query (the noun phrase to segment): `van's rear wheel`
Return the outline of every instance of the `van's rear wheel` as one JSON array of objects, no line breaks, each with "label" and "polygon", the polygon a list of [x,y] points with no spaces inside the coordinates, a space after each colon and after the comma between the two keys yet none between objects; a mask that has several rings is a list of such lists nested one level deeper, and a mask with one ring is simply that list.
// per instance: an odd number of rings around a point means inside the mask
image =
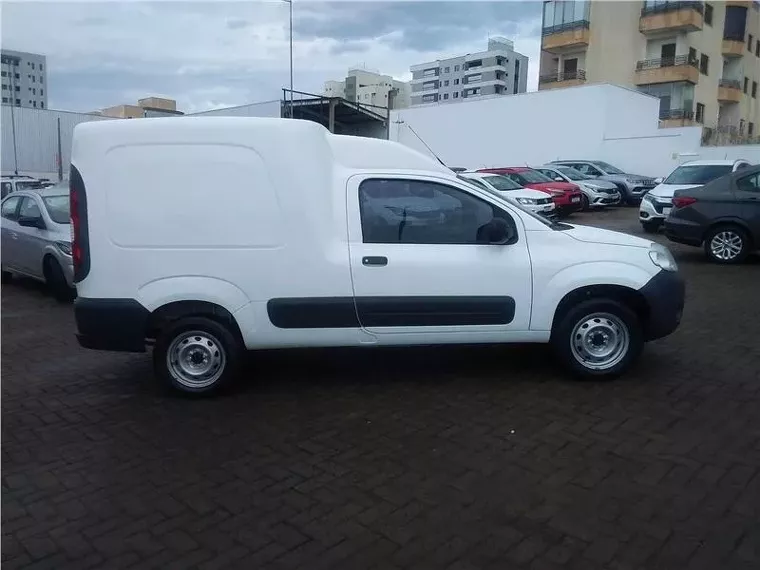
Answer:
[{"label": "van's rear wheel", "polygon": [[587,300],[570,309],[560,320],[552,333],[551,344],[560,361],[575,374],[582,377],[603,379],[615,377],[625,371],[637,358],[643,346],[643,336],[639,317],[629,307],[614,299],[601,298]]},{"label": "van's rear wheel", "polygon": [[175,321],[159,333],[154,349],[153,358],[155,374],[167,386],[182,393],[198,395],[209,395],[216,392],[236,377],[239,371],[243,353],[243,346],[235,334],[224,324],[206,317],[186,317]]}]

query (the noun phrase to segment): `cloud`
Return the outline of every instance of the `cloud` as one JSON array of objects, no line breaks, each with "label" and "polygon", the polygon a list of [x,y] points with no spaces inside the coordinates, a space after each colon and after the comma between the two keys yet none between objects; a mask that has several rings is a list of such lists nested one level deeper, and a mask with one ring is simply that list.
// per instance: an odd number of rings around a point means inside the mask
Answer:
[{"label": "cloud", "polygon": [[[41,53],[47,55],[49,107],[85,111],[131,102],[143,96],[162,95],[177,99],[179,108],[188,111],[281,98],[281,89],[289,84],[289,5],[284,2],[55,2],[3,2],[0,35],[4,48]],[[295,88],[307,92],[320,92],[325,80],[344,78],[347,68],[359,63],[402,79],[409,79],[409,65],[484,49],[488,35],[503,35],[515,40],[516,49],[530,57],[529,86],[536,87],[541,3],[531,2],[319,2],[300,0],[293,5],[294,27],[293,47]]]}]

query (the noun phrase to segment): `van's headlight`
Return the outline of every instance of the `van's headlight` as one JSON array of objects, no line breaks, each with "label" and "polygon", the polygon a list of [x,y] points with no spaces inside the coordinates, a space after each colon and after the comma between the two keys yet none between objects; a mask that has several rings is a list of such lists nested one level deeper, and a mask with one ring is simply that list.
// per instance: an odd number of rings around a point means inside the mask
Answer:
[{"label": "van's headlight", "polygon": [[517,198],[517,200],[520,204],[527,205],[534,205],[536,204],[536,200],[529,198]]},{"label": "van's headlight", "polygon": [[71,243],[64,241],[56,241],[55,244],[58,249],[63,253],[68,256],[72,255]]},{"label": "van's headlight", "polygon": [[664,270],[676,272],[678,269],[677,263],[668,248],[659,244],[652,244],[649,253],[650,258],[654,264]]}]

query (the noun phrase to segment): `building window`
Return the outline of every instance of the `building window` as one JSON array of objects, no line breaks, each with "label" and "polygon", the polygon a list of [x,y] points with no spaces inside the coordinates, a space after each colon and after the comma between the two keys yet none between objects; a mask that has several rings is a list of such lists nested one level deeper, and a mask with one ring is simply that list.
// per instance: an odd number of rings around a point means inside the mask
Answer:
[{"label": "building window", "polygon": [[44,109],[45,108],[44,106],[44,102],[40,102],[40,108]]},{"label": "building window", "polygon": [[742,135],[744,134],[745,120],[743,119],[741,119],[739,125],[739,134]]},{"label": "building window", "polygon": [[450,95],[446,93],[446,94],[443,95],[443,99],[446,100],[448,100],[449,96]]},{"label": "building window", "polygon": [[752,52],[753,48],[753,35],[749,33],[748,38],[747,47],[748,51]]},{"label": "building window", "polygon": [[20,75],[17,73],[15,73],[14,76],[14,78],[18,80],[19,78],[20,80]]},{"label": "building window", "polygon": [[700,73],[705,74],[703,75],[708,75],[709,65],[709,57],[703,53],[700,58]]},{"label": "building window", "polygon": [[32,70],[35,70],[35,63],[31,63],[31,66]]},{"label": "building window", "polygon": [[443,84],[445,85],[443,86],[449,86],[450,81],[448,80],[444,80]]},{"label": "building window", "polygon": [[2,103],[8,103],[8,98],[6,97],[2,97]]},{"label": "building window", "polygon": [[45,70],[43,68],[43,64],[39,64],[39,70],[41,71]]},{"label": "building window", "polygon": [[41,84],[44,83],[43,76],[40,76],[39,81]]},{"label": "building window", "polygon": [[422,100],[424,102],[435,102],[436,100],[436,95],[434,94],[423,95]]},{"label": "building window", "polygon": [[454,79],[454,85],[458,85],[460,81],[458,78],[456,79]]},{"label": "building window", "polygon": [[2,90],[7,90],[8,88],[8,86],[4,84],[2,86]]},{"label": "building window", "polygon": [[7,76],[7,72],[6,71],[2,71],[1,75],[2,77],[6,77]]},{"label": "building window", "polygon": [[44,89],[40,89],[40,96],[44,96]]},{"label": "building window", "polygon": [[454,92],[453,94],[453,98],[455,99],[459,97],[459,92]]},{"label": "building window", "polygon": [[37,106],[37,101],[33,101],[32,103],[34,108],[38,107]]},{"label": "building window", "polygon": [[21,104],[21,103],[20,99],[16,98],[18,99],[15,99],[15,102],[16,106],[20,106]]},{"label": "building window", "polygon": [[743,91],[746,95],[748,92],[749,80],[746,76],[744,78]]},{"label": "building window", "polygon": [[16,91],[14,92],[20,92],[20,86],[16,85],[14,90]]},{"label": "building window", "polygon": [[36,83],[36,76],[31,76],[33,84],[34,83]]},{"label": "building window", "polygon": [[454,71],[457,72],[460,70],[460,66],[459,65],[455,65],[454,67]]},{"label": "building window", "polygon": [[758,83],[755,81],[753,81],[752,84],[752,89],[751,94],[753,98],[756,98],[757,96],[757,91]]},{"label": "building window", "polygon": [[32,89],[33,95],[36,95],[36,88],[34,88]]},{"label": "building window", "polygon": [[450,71],[450,67],[448,66],[444,68],[444,73],[449,73]]},{"label": "building window", "polygon": [[696,113],[695,118],[696,122],[702,124],[704,121],[704,115],[705,105],[701,103],[697,103],[696,106]]},{"label": "building window", "polygon": [[482,74],[478,73],[480,74],[475,74],[468,77],[467,78],[467,83],[471,83],[480,82],[482,79]]},{"label": "building window", "polygon": [[427,77],[436,76],[437,74],[437,68],[431,68],[423,71],[423,77]]},{"label": "building window", "polygon": [[754,124],[753,122],[749,122],[748,125],[748,136],[752,136],[754,133]]},{"label": "building window", "polygon": [[760,40],[756,40],[755,49],[755,55],[759,57],[760,57]]},{"label": "building window", "polygon": [[704,23],[712,26],[713,20],[713,7],[710,3],[705,3],[704,10]]}]

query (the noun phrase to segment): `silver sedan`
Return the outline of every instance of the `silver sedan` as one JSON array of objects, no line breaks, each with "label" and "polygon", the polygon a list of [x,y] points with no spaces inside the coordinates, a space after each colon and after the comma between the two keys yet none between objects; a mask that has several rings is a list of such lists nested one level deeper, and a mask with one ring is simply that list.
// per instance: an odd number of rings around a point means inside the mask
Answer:
[{"label": "silver sedan", "polygon": [[26,276],[46,283],[59,300],[71,300],[75,295],[71,249],[69,197],[67,184],[59,184],[52,187],[18,191],[7,196],[1,203],[2,254],[1,261],[2,278],[5,283],[15,275]]}]

